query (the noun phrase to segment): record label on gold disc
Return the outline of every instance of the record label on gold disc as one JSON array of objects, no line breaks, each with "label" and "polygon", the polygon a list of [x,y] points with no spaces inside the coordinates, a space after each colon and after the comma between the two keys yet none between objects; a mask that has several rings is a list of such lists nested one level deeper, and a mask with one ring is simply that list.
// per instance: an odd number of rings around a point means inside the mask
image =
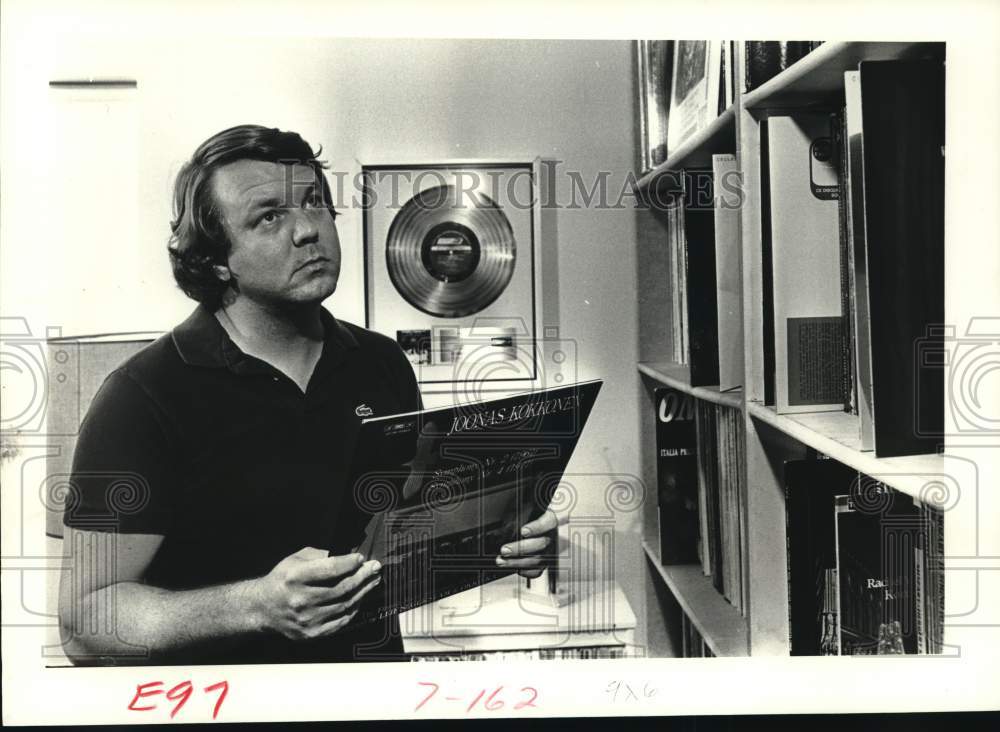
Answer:
[{"label": "record label on gold disc", "polygon": [[516,246],[512,228],[504,212],[486,195],[445,185],[420,192],[404,204],[393,220],[387,236],[386,261],[389,277],[400,295],[415,308],[438,317],[453,318],[476,314],[493,303],[504,291],[513,276],[516,259]]}]

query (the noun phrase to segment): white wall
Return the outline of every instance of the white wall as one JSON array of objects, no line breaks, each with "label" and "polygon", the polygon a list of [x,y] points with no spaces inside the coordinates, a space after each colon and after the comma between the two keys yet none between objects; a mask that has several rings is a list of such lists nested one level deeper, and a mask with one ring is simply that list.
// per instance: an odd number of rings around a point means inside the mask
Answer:
[{"label": "white wall", "polygon": [[[62,324],[68,333],[168,329],[193,307],[174,287],[165,253],[173,176],[184,158],[207,136],[230,125],[252,122],[296,130],[314,145],[321,144],[333,169],[356,174],[363,163],[554,157],[589,182],[601,171],[610,171],[613,192],[633,163],[631,44],[624,41],[569,41],[341,40],[310,38],[213,39],[209,38],[60,40],[47,50],[40,37],[13,38],[16,75],[5,73],[3,149],[2,304],[4,315],[26,314],[37,326]],[[560,334],[578,343],[577,379],[604,378],[604,390],[568,472],[605,475],[638,473],[634,213],[624,210],[558,210],[546,242],[557,286]],[[116,135],[96,140],[86,162],[69,167],[51,158],[52,110],[63,98],[46,88],[49,78],[135,77],[134,109],[114,119],[137,125],[137,151]],[[327,305],[339,317],[363,324],[360,209],[353,209],[338,221],[345,256],[341,287]],[[588,480],[574,516],[606,514],[603,478]],[[619,544],[618,576],[623,585],[632,586],[642,570],[635,544]],[[101,212],[80,222],[64,219],[59,197],[85,195]],[[104,144],[110,161],[132,154],[139,168],[131,180],[113,165],[98,165]],[[621,518],[618,537],[636,532],[638,513]],[[112,226],[124,207],[134,216],[126,226]],[[560,200],[570,196],[565,175],[557,182]],[[60,195],[45,195],[56,171]],[[81,252],[90,254],[99,266],[81,267]]]}]

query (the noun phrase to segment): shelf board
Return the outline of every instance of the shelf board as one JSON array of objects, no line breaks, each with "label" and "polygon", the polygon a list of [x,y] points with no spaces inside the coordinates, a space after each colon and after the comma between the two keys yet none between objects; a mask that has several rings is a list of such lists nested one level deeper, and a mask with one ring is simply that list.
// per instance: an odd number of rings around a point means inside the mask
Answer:
[{"label": "shelf board", "polygon": [[825,102],[843,95],[843,72],[857,69],[860,61],[887,60],[896,60],[926,56],[934,44],[915,42],[826,42],[756,89],[744,95],[742,101],[745,108],[752,111],[761,111],[771,108],[785,108]]},{"label": "shelf board", "polygon": [[663,162],[638,180],[637,187],[641,192],[654,188],[656,183],[668,173],[694,166],[706,166],[711,164],[711,155],[718,153],[733,153],[735,149],[735,106],[731,105],[708,125],[683,143]]},{"label": "shelf board", "polygon": [[959,464],[960,458],[937,454],[932,454],[886,458],[878,458],[873,451],[861,451],[858,418],[842,411],[814,412],[795,414],[777,414],[773,408],[755,401],[747,402],[748,413],[753,417],[844,464],[885,483],[902,492],[937,505],[942,485],[951,482],[946,478],[968,470]]},{"label": "shelf board", "polygon": [[671,387],[692,395],[700,399],[736,409],[741,409],[743,404],[743,393],[742,388],[720,393],[718,386],[691,386],[689,368],[685,365],[668,362],[638,362],[637,367],[639,372],[666,386]]},{"label": "shelf board", "polygon": [[657,552],[644,540],[643,547],[648,562],[656,569],[688,617],[698,630],[713,653],[720,657],[742,657],[748,655],[748,627],[746,619],[713,587],[711,578],[704,575],[700,564],[661,565]]}]

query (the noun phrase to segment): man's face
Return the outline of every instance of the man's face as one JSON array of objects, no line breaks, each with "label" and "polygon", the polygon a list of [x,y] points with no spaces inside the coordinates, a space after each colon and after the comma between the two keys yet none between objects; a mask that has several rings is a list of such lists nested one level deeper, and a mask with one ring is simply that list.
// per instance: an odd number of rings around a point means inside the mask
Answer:
[{"label": "man's face", "polygon": [[228,266],[232,276],[237,282],[241,296],[266,306],[277,307],[321,302],[335,291],[339,276],[341,257],[339,239],[334,221],[322,198],[322,190],[318,172],[308,165],[291,165],[251,160],[239,160],[217,169],[211,179],[212,190],[231,244]]}]

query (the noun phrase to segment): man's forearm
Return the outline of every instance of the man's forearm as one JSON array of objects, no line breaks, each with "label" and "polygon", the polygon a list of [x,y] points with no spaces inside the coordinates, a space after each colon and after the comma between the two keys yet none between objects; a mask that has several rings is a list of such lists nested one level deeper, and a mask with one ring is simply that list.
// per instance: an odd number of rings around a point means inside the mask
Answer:
[{"label": "man's forearm", "polygon": [[148,662],[149,658],[210,644],[215,648],[267,630],[257,597],[257,579],[191,590],[171,591],[135,582],[120,582],[88,593],[73,604],[79,616],[63,619],[63,632],[69,636],[64,644],[67,655],[76,663],[109,662],[125,664]]}]

